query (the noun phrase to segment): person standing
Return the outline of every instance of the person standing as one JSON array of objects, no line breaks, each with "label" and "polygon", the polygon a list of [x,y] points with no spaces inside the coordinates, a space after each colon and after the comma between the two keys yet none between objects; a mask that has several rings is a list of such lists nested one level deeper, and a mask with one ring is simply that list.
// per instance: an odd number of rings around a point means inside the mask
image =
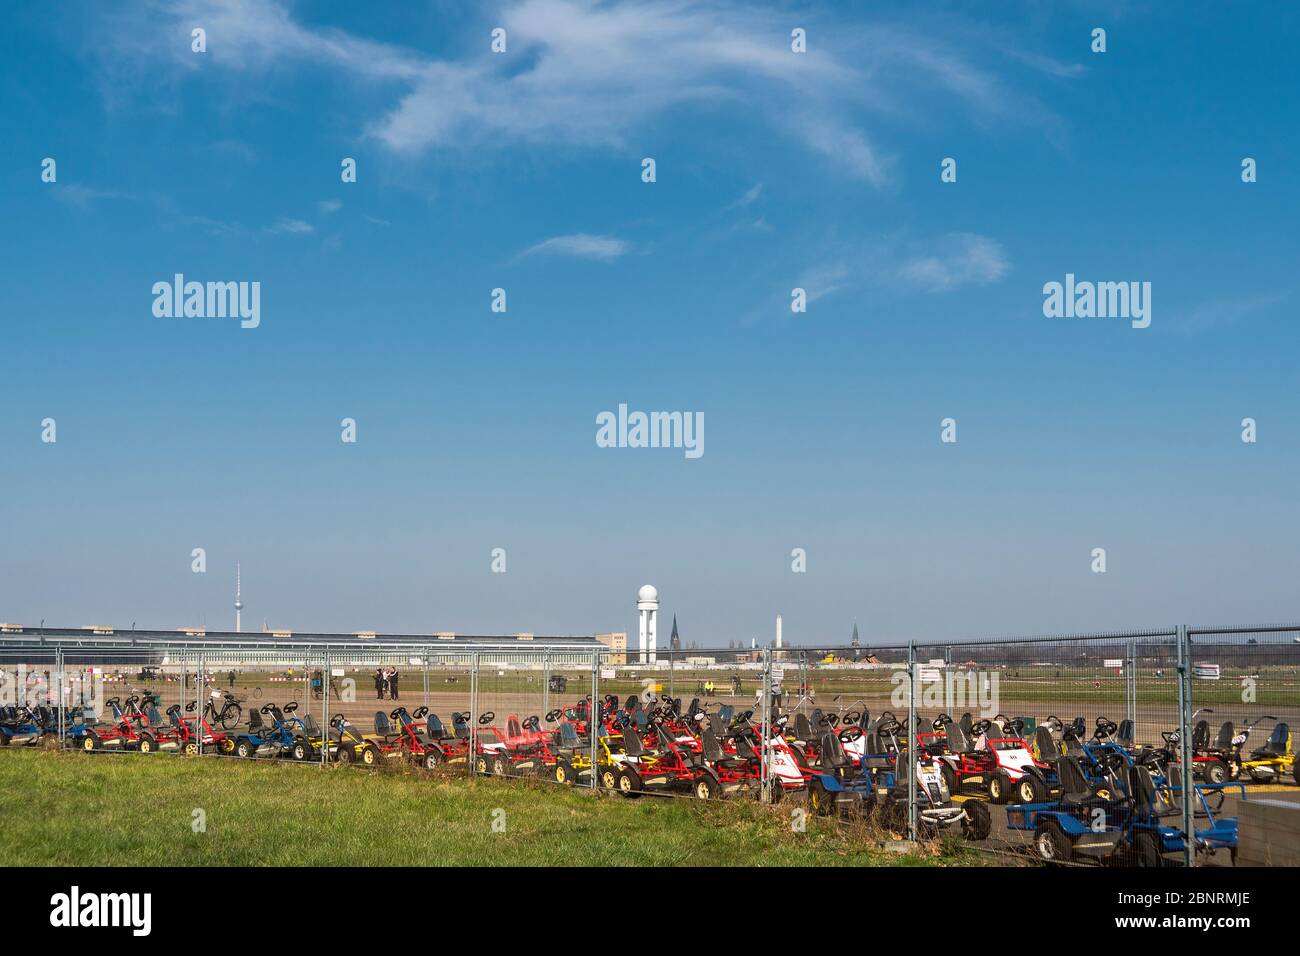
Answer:
[{"label": "person standing", "polygon": [[376,698],[382,700],[384,696],[385,674],[383,668],[378,668],[375,673]]},{"label": "person standing", "polygon": [[235,685],[236,675],[233,669],[229,672],[228,679],[229,685],[229,689],[233,690]]},{"label": "person standing", "polygon": [[390,670],[389,682],[390,698],[393,700],[399,700],[399,676],[396,669]]}]

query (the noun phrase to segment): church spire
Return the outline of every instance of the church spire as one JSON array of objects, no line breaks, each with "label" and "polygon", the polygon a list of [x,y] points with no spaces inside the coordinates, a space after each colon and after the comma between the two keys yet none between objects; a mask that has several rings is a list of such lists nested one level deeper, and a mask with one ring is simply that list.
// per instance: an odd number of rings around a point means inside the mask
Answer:
[{"label": "church spire", "polygon": [[672,630],[670,640],[670,647],[674,650],[680,650],[681,646],[679,637],[676,617],[674,612]]}]

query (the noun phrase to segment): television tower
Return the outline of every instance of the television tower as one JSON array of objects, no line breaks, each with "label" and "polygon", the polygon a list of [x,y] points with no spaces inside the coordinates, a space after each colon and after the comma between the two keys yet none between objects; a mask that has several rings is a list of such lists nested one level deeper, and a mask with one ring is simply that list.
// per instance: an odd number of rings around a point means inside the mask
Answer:
[{"label": "television tower", "polygon": [[240,566],[237,561],[236,592],[235,602],[236,620],[236,633],[241,632],[241,614],[243,607],[241,596]]}]

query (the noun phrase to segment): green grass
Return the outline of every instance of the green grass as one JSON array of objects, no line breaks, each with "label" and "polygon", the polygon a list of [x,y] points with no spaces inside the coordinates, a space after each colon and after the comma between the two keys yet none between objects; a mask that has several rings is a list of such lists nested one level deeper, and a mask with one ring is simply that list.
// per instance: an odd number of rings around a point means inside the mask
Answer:
[{"label": "green grass", "polygon": [[[793,832],[790,806],[766,807],[740,800],[704,804],[690,799],[625,799],[528,782],[430,776],[420,771],[368,772],[355,767],[328,768],[163,755],[98,755],[11,748],[0,754],[0,818],[6,821],[0,856],[2,866],[231,865],[319,866],[328,865],[558,866],[950,865],[988,862],[955,843],[927,846],[903,856],[887,852],[867,827],[808,816],[806,833]],[[492,832],[493,812],[504,810],[505,833]],[[196,809],[206,814],[206,832],[193,832]]]}]

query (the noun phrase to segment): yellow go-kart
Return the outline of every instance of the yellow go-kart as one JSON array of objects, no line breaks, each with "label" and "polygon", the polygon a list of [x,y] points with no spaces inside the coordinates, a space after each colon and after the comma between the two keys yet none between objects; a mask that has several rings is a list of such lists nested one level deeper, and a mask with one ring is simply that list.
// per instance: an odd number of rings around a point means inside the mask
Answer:
[{"label": "yellow go-kart", "polygon": [[1300,784],[1300,767],[1297,767],[1296,758],[1292,748],[1292,736],[1287,722],[1278,722],[1264,744],[1252,752],[1248,758],[1243,757],[1240,764],[1240,774],[1257,783],[1279,783],[1287,774],[1291,774]]}]

